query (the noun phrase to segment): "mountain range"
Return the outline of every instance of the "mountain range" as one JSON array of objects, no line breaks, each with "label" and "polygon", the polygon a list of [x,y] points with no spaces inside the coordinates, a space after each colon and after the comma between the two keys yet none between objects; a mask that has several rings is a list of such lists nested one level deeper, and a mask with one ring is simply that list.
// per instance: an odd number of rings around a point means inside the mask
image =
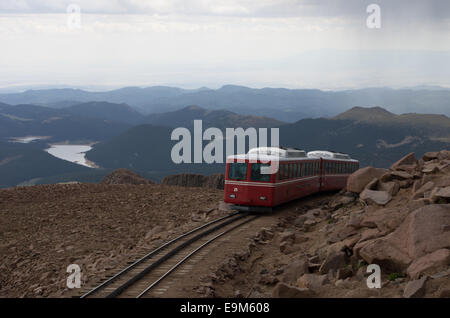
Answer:
[{"label": "mountain range", "polygon": [[[419,156],[428,151],[450,147],[450,120],[446,115],[409,113],[398,115],[380,107],[354,107],[331,117],[307,118],[291,123],[254,113],[250,115],[243,115],[229,110],[205,108],[193,105],[171,111],[146,115],[125,103],[117,103],[92,101],[84,103],[66,103],[64,107],[54,108],[28,104],[11,105],[0,103],[0,187],[6,187],[24,183],[49,183],[75,180],[89,182],[96,182],[113,169],[128,168],[136,171],[146,177],[157,181],[169,174],[188,172],[210,174],[224,171],[224,164],[174,164],[171,159],[171,149],[178,141],[171,140],[171,132],[176,127],[185,127],[192,131],[194,119],[203,120],[203,128],[216,127],[223,131],[227,128],[248,127],[262,128],[279,127],[280,145],[301,148],[306,150],[325,149],[349,153],[353,157],[360,160],[362,166],[369,165],[385,167],[402,154],[413,151]],[[43,151],[50,143],[63,142],[98,142],[85,156],[102,168],[92,169],[55,158]],[[25,144],[7,142],[11,137],[46,136],[47,139]],[[161,89],[161,94],[171,94],[175,91]],[[211,90],[203,89],[194,94]]]},{"label": "mountain range", "polygon": [[226,85],[218,89],[201,88],[197,89],[184,89],[175,87],[157,86],[143,88],[137,87],[129,87],[103,92],[93,92],[77,89],[60,89],[30,90],[20,93],[0,94],[0,102],[13,105],[20,104],[32,104],[57,108],[62,108],[77,104],[95,101],[101,101],[120,104],[125,103],[144,114],[163,113],[176,110],[189,105],[197,105],[203,108],[215,110],[225,109],[239,114],[265,116],[291,123],[304,118],[332,117],[341,113],[354,106],[382,106],[389,111],[397,114],[409,112],[440,114],[450,116],[450,90],[431,87],[417,87],[405,89],[377,88],[372,88],[338,91],[325,91],[314,89],[265,88],[259,89],[233,85]]},{"label": "mountain range", "polygon": [[[379,107],[369,108],[355,107],[337,116],[330,118],[304,119],[292,124],[279,125],[280,145],[296,147],[307,150],[327,149],[344,152],[361,161],[362,166],[371,165],[381,167],[386,167],[396,158],[405,153],[414,151],[419,155],[434,149],[444,149],[450,147],[450,119],[444,116],[412,114],[396,115]],[[125,133],[106,142],[98,144],[87,154],[88,158],[103,167],[112,168],[125,167],[141,171],[166,171],[186,172],[196,171],[198,164],[173,164],[170,157],[170,150],[176,142],[170,139],[171,130],[151,125],[141,125],[130,130]],[[223,165],[217,165],[214,169],[210,167],[215,172],[223,171]],[[166,120],[175,119],[166,113]],[[116,153],[115,149],[121,149],[120,153]]]}]

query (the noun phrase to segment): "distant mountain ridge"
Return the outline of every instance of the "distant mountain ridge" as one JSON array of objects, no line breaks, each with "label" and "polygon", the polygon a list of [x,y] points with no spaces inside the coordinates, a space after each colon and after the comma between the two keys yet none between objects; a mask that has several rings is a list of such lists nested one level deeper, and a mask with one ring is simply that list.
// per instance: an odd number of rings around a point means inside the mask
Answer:
[{"label": "distant mountain ridge", "polygon": [[[297,147],[307,150],[333,150],[347,153],[361,161],[362,165],[385,167],[405,153],[414,152],[419,156],[428,151],[450,148],[450,119],[443,115],[409,113],[400,115],[394,114],[381,107],[364,108],[354,107],[336,116],[328,118],[310,118],[287,124],[274,119],[261,116],[235,114],[227,110],[213,110],[195,106],[189,106],[175,111],[143,116],[127,105],[95,102],[71,106],[65,109],[55,109],[33,105],[12,106],[0,103],[0,138],[5,137],[34,135],[43,136],[52,136],[54,139],[23,145],[13,144],[0,141],[0,186],[10,186],[37,178],[36,182],[83,181],[99,180],[109,170],[120,168],[129,168],[153,180],[160,180],[167,175],[183,173],[197,173],[205,175],[224,172],[224,164],[174,164],[171,158],[171,150],[176,141],[171,140],[171,133],[174,127],[185,127],[191,130],[193,119],[202,119],[204,123],[203,128],[210,126],[222,129],[230,127],[279,127],[280,145]],[[81,139],[101,141],[87,154],[87,158],[103,168],[99,170],[91,169],[57,159],[42,151],[47,142]],[[113,121],[113,119],[127,120],[127,115],[130,122],[136,120],[145,124],[135,124]]]},{"label": "distant mountain ridge", "polygon": [[[108,139],[125,131],[133,126],[131,123],[126,120],[130,113],[134,115],[136,111],[131,109],[127,116],[118,110],[114,113],[114,107],[102,114],[94,106],[89,110],[84,109],[84,105],[71,107],[67,109],[54,109],[46,107],[33,105],[21,105],[13,106],[2,104],[0,107],[0,138],[4,138],[26,136],[51,136],[51,141],[79,140],[87,140],[96,141]],[[122,111],[125,108],[121,106]]]},{"label": "distant mountain ridge", "polygon": [[242,127],[244,128],[253,127],[257,128],[262,127],[267,127],[267,128],[280,126],[284,124],[283,122],[275,119],[262,116],[241,115],[227,110],[209,110],[195,105],[191,105],[176,111],[149,115],[145,118],[144,122],[149,124],[161,126],[174,127],[192,127],[194,120],[202,120],[203,126],[206,127],[216,127],[220,128],[235,127]]},{"label": "distant mountain ridge", "polygon": [[[361,161],[362,166],[369,165],[381,167],[386,167],[397,158],[405,153],[414,152],[419,156],[428,151],[450,148],[450,130],[446,129],[450,123],[450,119],[444,116],[412,114],[400,115],[392,114],[381,108],[373,108],[367,109],[355,108],[333,118],[303,119],[292,124],[287,124],[279,126],[280,145],[296,147],[307,150],[331,150],[344,152]],[[175,142],[170,139],[170,129],[148,125],[143,125],[134,128],[106,142],[95,145],[93,150],[87,153],[88,158],[105,168],[112,169],[123,167],[134,169],[141,172],[158,171],[166,171],[166,174],[200,172],[204,174],[223,172],[223,165],[175,164],[171,161],[170,152]],[[440,118],[441,122],[437,125],[428,119]]]},{"label": "distant mountain ridge", "polygon": [[383,126],[395,125],[405,127],[413,127],[417,130],[421,130],[423,135],[433,138],[448,138],[450,141],[450,119],[444,115],[408,113],[397,115],[387,111],[383,108],[379,107],[366,108],[362,107],[355,107],[332,118],[338,120],[352,120],[361,123],[370,123]]},{"label": "distant mountain ridge", "polygon": [[264,88],[258,89],[234,85],[226,85],[218,89],[201,88],[197,89],[185,89],[163,86],[156,86],[143,88],[137,87],[129,87],[103,92],[90,92],[78,89],[61,89],[31,90],[21,93],[0,94],[0,102],[11,104],[35,104],[56,107],[73,103],[82,103],[94,101],[101,101],[120,104],[125,103],[146,114],[168,112],[192,105],[214,110],[225,109],[239,114],[248,115],[256,114],[269,117],[286,122],[292,122],[305,118],[333,117],[353,106],[369,106],[378,105],[394,113],[403,113],[410,112],[440,114],[450,116],[450,90],[422,87],[406,89],[372,88],[338,91],[324,91],[313,89]]}]

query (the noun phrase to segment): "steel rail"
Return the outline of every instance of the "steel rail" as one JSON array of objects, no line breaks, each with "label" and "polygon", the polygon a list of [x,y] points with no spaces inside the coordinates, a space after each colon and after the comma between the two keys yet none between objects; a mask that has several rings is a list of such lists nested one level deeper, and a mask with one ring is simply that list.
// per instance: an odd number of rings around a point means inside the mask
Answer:
[{"label": "steel rail", "polygon": [[171,250],[163,256],[151,264],[139,273],[131,278],[123,284],[106,296],[106,298],[113,298],[118,296],[126,289],[141,279],[147,274],[170,258],[186,247],[197,241],[203,237],[216,231],[221,228],[247,216],[248,216],[248,213],[240,214],[242,213],[235,213],[239,215],[232,219],[219,224],[214,227],[203,232],[198,234],[180,245]]},{"label": "steel rail", "polygon": [[239,212],[235,212],[231,214],[217,219],[209,222],[203,225],[193,229],[167,242],[155,249],[150,252],[127,267],[122,270],[118,273],[111,277],[81,296],[79,298],[85,298],[100,290],[102,288],[108,285],[118,278],[124,274],[128,272],[135,267],[174,243],[175,243],[189,235],[199,231],[211,225],[232,217],[240,213]]},{"label": "steel rail", "polygon": [[176,264],[164,274],[160,277],[143,291],[135,298],[140,298],[144,295],[150,290],[158,284],[165,278],[172,273],[172,272],[186,261],[200,250],[202,249],[217,239],[228,233],[241,226],[259,217],[260,216],[254,216],[254,217],[239,224],[215,236],[191,252]]}]

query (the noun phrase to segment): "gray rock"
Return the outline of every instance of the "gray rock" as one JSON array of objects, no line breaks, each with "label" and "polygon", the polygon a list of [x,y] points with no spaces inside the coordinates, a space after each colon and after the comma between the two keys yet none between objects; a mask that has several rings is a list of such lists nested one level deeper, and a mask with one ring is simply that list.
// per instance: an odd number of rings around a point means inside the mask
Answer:
[{"label": "gray rock", "polygon": [[280,282],[274,288],[272,292],[272,296],[276,298],[311,298],[315,296],[314,292],[307,288],[299,288],[288,285],[284,283]]},{"label": "gray rock", "polygon": [[420,279],[408,282],[404,290],[403,297],[406,298],[416,298],[423,297],[425,293],[425,283],[427,279],[426,275]]},{"label": "gray rock", "polygon": [[392,198],[392,197],[388,192],[384,191],[377,191],[365,189],[360,195],[360,198],[365,201],[367,202],[374,203],[378,205],[384,205],[388,203]]}]

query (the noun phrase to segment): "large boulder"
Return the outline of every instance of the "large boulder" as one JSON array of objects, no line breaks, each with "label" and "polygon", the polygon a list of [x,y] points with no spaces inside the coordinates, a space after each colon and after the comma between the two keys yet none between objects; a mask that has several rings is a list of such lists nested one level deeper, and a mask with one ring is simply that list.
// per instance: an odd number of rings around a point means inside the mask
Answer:
[{"label": "large boulder", "polygon": [[407,273],[411,278],[415,279],[419,278],[420,275],[425,274],[432,274],[440,270],[444,270],[449,268],[450,262],[450,249],[440,249],[428,254],[427,254],[416,260],[407,268]]},{"label": "large boulder", "polygon": [[386,169],[370,167],[370,166],[359,169],[349,176],[347,180],[347,187],[346,185],[347,191],[357,193],[361,193],[369,182],[373,181],[374,178],[379,178],[389,170]]},{"label": "large boulder", "polygon": [[399,167],[404,166],[414,165],[417,164],[417,159],[415,158],[415,154],[412,152],[403,157],[393,164],[391,165],[390,169],[393,170],[397,170]]},{"label": "large boulder", "polygon": [[384,191],[378,191],[366,189],[360,194],[360,198],[365,201],[369,203],[374,203],[378,205],[386,205],[392,198],[392,197],[388,192]]},{"label": "large boulder", "polygon": [[448,150],[441,150],[438,154],[438,159],[441,160],[446,160],[450,159],[450,151]]},{"label": "large boulder", "polygon": [[387,233],[391,232],[397,228],[404,220],[408,214],[408,209],[400,208],[383,208],[374,210],[373,209],[367,210],[360,224],[363,227],[374,228],[378,228],[379,232]]},{"label": "large boulder", "polygon": [[425,161],[430,161],[436,159],[438,159],[439,152],[428,152],[424,154],[422,158]]},{"label": "large boulder", "polygon": [[450,203],[450,186],[443,188],[436,188],[432,191],[430,195],[431,197],[431,201],[434,203]]},{"label": "large boulder", "polygon": [[431,253],[437,250],[450,247],[450,233],[445,225],[450,225],[450,204],[443,205],[428,205],[418,209],[408,215],[402,224],[392,233],[382,238],[372,240],[362,246],[358,254],[369,264],[377,264],[386,270],[390,270],[400,272],[404,272],[412,262],[427,254]]}]

